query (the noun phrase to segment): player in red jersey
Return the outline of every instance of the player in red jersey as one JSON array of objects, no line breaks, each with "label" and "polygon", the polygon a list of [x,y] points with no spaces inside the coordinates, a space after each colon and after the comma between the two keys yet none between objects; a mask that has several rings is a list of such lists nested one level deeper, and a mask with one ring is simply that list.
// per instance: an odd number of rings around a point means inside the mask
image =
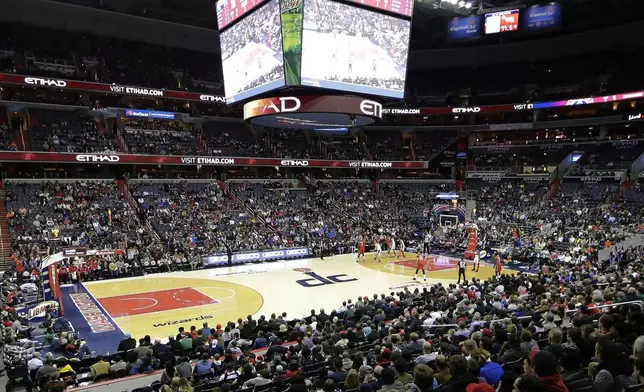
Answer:
[{"label": "player in red jersey", "polygon": [[89,266],[91,279],[94,280],[98,280],[99,273],[100,267],[96,257],[93,257],[90,262]]},{"label": "player in red jersey", "polygon": [[500,256],[497,254],[496,253],[495,260],[496,264],[495,273],[495,277],[499,277],[501,276],[502,266],[502,262]]},{"label": "player in red jersey", "polygon": [[63,264],[60,264],[58,268],[58,273],[60,282],[63,283],[69,283],[69,272],[68,267]]},{"label": "player in red jersey", "polygon": [[425,270],[426,266],[426,257],[424,253],[422,253],[418,255],[417,262],[417,267],[414,276],[413,280],[416,280],[417,276],[419,270],[422,270],[424,281],[426,281],[426,274]]},{"label": "player in red jersey", "polygon": [[81,277],[80,281],[81,280],[85,281],[89,280],[89,274],[90,272],[89,263],[85,262],[83,262],[80,267]]},{"label": "player in red jersey", "polygon": [[355,261],[359,262],[360,260],[360,256],[362,256],[364,262],[366,260],[366,256],[365,254],[366,250],[365,241],[362,239],[361,238],[358,242],[358,253],[357,260]]}]

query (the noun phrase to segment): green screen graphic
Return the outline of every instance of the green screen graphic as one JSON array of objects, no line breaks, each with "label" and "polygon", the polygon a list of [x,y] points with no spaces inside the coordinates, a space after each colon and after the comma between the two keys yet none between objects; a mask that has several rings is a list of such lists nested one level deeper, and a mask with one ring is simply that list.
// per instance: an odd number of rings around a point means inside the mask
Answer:
[{"label": "green screen graphic", "polygon": [[285,75],[286,85],[299,85],[300,83],[302,44],[303,14],[303,0],[280,0],[283,46]]}]

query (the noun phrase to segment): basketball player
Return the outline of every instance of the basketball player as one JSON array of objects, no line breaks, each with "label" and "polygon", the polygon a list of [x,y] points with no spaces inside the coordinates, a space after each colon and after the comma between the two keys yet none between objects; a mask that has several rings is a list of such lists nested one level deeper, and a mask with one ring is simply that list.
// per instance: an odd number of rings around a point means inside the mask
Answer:
[{"label": "basketball player", "polygon": [[414,276],[413,280],[416,280],[417,276],[419,270],[422,270],[423,277],[425,282],[426,282],[426,276],[425,267],[426,263],[425,258],[425,254],[423,253],[418,255],[417,260],[417,267]]},{"label": "basketball player", "polygon": [[362,239],[361,238],[358,242],[358,256],[356,262],[359,262],[360,260],[360,256],[362,256],[364,262],[366,260],[365,251],[365,241]]},{"label": "basketball player", "polygon": [[457,284],[460,284],[461,282],[461,275],[463,278],[463,282],[467,281],[466,280],[465,272],[466,270],[467,265],[465,259],[461,259],[458,263],[458,280]]},{"label": "basketball player", "polygon": [[479,254],[476,250],[474,255],[473,262],[473,266],[472,271],[478,272],[479,271],[480,263],[480,259]]},{"label": "basketball player", "polygon": [[393,252],[393,255],[396,256],[396,244],[395,239],[392,235],[389,240],[388,245],[389,249],[388,247],[387,257],[390,257],[390,253]]},{"label": "basketball player", "polygon": [[403,239],[399,239],[399,249],[400,253],[399,253],[398,257],[403,258],[405,258],[406,257],[404,252],[405,246]]},{"label": "basketball player", "polygon": [[501,275],[502,268],[502,264],[500,256],[497,254],[496,253],[495,260],[495,266],[496,264],[495,273],[495,277],[499,278]]},{"label": "basketball player", "polygon": [[381,259],[380,258],[382,251],[381,245],[379,241],[376,238],[375,243],[375,250],[376,254],[374,256],[374,260],[378,260],[378,263],[381,263]]}]

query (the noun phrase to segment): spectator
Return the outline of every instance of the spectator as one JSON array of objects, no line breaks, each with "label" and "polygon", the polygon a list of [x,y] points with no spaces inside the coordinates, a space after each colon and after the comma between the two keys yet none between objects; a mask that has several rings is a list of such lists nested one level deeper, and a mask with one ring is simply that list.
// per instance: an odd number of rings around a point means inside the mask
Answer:
[{"label": "spectator", "polygon": [[191,376],[192,372],[192,368],[187,357],[183,357],[179,358],[177,366],[175,368],[176,372],[176,376],[180,378],[188,378]]},{"label": "spectator", "polygon": [[542,392],[546,390],[543,382],[535,375],[524,375],[516,379],[514,386],[515,392]]},{"label": "spectator", "polygon": [[589,373],[594,375],[593,382],[596,388],[597,392],[621,391],[627,386],[631,384],[628,378],[632,372],[627,359],[618,350],[614,342],[602,336],[596,344],[596,354],[599,359],[599,363],[595,366],[589,366]]},{"label": "spectator", "polygon": [[383,387],[379,390],[382,392],[391,392],[396,391],[396,392],[400,391],[401,392],[406,390],[402,382],[396,380],[396,373],[391,367],[387,367],[382,370],[381,376],[383,383]]},{"label": "spectator", "polygon": [[14,385],[21,384],[25,386],[27,392],[33,392],[33,384],[29,375],[27,364],[25,361],[19,358],[15,358],[10,364],[7,368],[7,378],[6,391],[13,391]]},{"label": "spectator", "polygon": [[125,361],[119,356],[118,355],[113,358],[113,364],[111,365],[109,370],[112,377],[116,377],[114,376],[119,373],[118,372],[126,370],[127,365]]},{"label": "spectator", "polygon": [[110,363],[103,360],[103,356],[99,355],[96,357],[97,361],[97,362],[91,366],[90,367],[90,368],[92,374],[92,378],[95,379],[102,376],[109,375],[110,371]]},{"label": "spectator", "polygon": [[561,367],[561,375],[565,384],[570,392],[596,392],[592,379],[588,376],[588,372],[581,368],[581,357],[579,353],[576,349],[571,347],[565,350],[560,361]]},{"label": "spectator", "polygon": [[333,362],[334,370],[334,371],[329,374],[329,378],[336,382],[337,383],[343,383],[345,380],[348,373],[347,371],[343,369],[343,367],[342,360],[338,359],[337,359]]},{"label": "spectator", "polygon": [[126,352],[136,347],[136,340],[128,333],[126,333],[123,340],[122,339],[118,346],[117,351],[121,351]]},{"label": "spectator", "polygon": [[268,369],[262,369],[256,377],[249,380],[244,383],[242,387],[247,388],[251,386],[255,386],[255,387],[263,385],[269,384],[273,381],[270,379],[270,375]]},{"label": "spectator", "polygon": [[194,369],[194,374],[197,376],[201,377],[205,375],[213,373],[212,372],[212,363],[210,362],[210,358],[209,354],[205,353],[204,353],[199,361],[196,362]]},{"label": "spectator", "polygon": [[493,385],[497,385],[501,379],[503,375],[504,371],[502,367],[497,363],[491,360],[490,353],[483,349],[478,348],[472,354],[472,359],[477,363],[480,368],[479,375],[485,379],[488,384]]},{"label": "spectator", "polygon": [[36,370],[40,368],[44,365],[43,361],[42,361],[40,352],[36,352],[33,357],[33,358],[28,361],[27,364],[29,372]]},{"label": "spectator", "polygon": [[432,369],[428,366],[424,364],[419,364],[414,367],[414,380],[409,389],[410,392],[429,392],[436,388],[438,384],[434,378],[434,373]]},{"label": "spectator", "polygon": [[348,373],[344,383],[345,390],[350,390],[357,389],[359,388],[361,383],[358,371],[355,369],[351,369]]},{"label": "spectator", "polygon": [[430,342],[426,341],[423,343],[422,350],[423,354],[419,356],[415,359],[415,362],[421,364],[427,364],[428,362],[432,362],[436,360],[436,356],[437,357],[435,353],[433,353],[433,348]]},{"label": "spectator", "polygon": [[442,392],[465,392],[468,385],[474,383],[479,383],[479,378],[470,372],[467,361],[463,355],[453,355],[448,359],[448,364],[451,377],[443,386],[440,390]]},{"label": "spectator", "polygon": [[438,355],[436,358],[436,364],[438,371],[433,375],[437,381],[439,385],[444,385],[450,380],[452,376],[451,376],[449,364],[447,358],[443,355]]},{"label": "spectator", "polygon": [[397,381],[403,384],[406,388],[415,381],[413,376],[407,372],[408,364],[404,359],[399,359],[394,362],[395,369],[398,374]]},{"label": "spectator", "polygon": [[[634,370],[633,377],[636,383],[641,385],[644,384],[644,358],[640,357],[638,357],[635,361],[634,366]],[[637,391],[640,392],[644,391],[644,387]]]},{"label": "spectator", "polygon": [[526,374],[535,374],[543,384],[545,392],[568,392],[568,389],[564,383],[562,378],[558,371],[558,365],[556,357],[551,353],[547,351],[537,351],[533,350],[529,357],[531,364],[531,369],[530,373],[526,372]]}]

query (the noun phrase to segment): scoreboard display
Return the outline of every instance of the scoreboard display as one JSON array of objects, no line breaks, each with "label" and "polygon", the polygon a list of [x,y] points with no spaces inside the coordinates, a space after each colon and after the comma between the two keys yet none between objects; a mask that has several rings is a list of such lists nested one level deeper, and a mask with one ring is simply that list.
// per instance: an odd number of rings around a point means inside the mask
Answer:
[{"label": "scoreboard display", "polygon": [[519,27],[519,9],[509,10],[485,14],[485,34],[493,34],[506,32],[517,31]]},{"label": "scoreboard display", "polygon": [[233,23],[267,0],[219,0],[216,4],[216,8],[218,25],[218,29],[221,30]]},{"label": "scoreboard display", "polygon": [[404,16],[411,17],[413,12],[414,2],[413,0],[348,0],[351,2],[364,5],[365,6]]}]

